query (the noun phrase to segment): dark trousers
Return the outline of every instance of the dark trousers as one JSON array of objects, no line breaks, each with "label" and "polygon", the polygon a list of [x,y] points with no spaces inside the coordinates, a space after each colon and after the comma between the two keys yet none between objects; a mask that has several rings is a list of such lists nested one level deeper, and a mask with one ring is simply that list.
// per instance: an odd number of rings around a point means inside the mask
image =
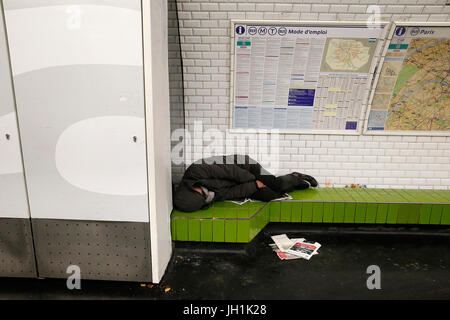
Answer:
[{"label": "dark trousers", "polygon": [[310,186],[294,175],[290,174],[277,177],[266,170],[256,161],[245,155],[244,162],[240,161],[235,162],[238,166],[250,172],[260,181],[268,187],[264,188],[261,188],[250,197],[253,199],[267,202],[282,197],[282,195],[297,189],[305,189]]}]

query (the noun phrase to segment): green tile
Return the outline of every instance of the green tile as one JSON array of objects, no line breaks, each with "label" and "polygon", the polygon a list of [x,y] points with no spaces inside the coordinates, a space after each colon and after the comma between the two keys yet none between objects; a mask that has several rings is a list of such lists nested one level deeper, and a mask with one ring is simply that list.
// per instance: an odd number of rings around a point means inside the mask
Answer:
[{"label": "green tile", "polygon": [[[174,210],[171,216],[171,226],[172,240],[180,241],[248,242],[262,230],[269,221],[278,222],[305,222],[326,223],[337,222],[356,223],[443,224],[450,225],[450,190],[425,190],[379,189],[319,188],[297,191],[293,192],[295,201],[273,202],[269,203],[255,202],[249,202],[241,206],[228,202],[217,202],[210,208],[192,213],[181,212]],[[237,218],[246,220],[236,220]]]},{"label": "green tile", "polygon": [[430,224],[430,219],[431,215],[432,205],[430,204],[422,204],[420,208],[420,213],[419,224]]},{"label": "green tile", "polygon": [[398,189],[397,192],[401,197],[399,200],[399,202],[411,203],[416,203],[421,201],[417,201],[423,197],[423,193],[422,193],[418,190],[408,190]]},{"label": "green tile", "polygon": [[440,199],[434,195],[433,190],[412,190],[410,193],[411,197],[413,198],[416,203],[429,203],[440,202]]},{"label": "green tile", "polygon": [[354,222],[357,223],[365,223],[365,217],[367,208],[367,204],[365,203],[357,203],[356,206],[355,217]]},{"label": "green tile", "polygon": [[377,202],[382,202],[382,199],[383,201],[381,194],[383,193],[379,190],[381,189],[374,188],[372,189],[368,189],[369,192],[371,197]]},{"label": "green tile", "polygon": [[430,224],[441,224],[442,213],[443,209],[443,205],[435,204],[433,204],[432,207],[431,211]]},{"label": "green tile", "polygon": [[227,212],[227,219],[225,222],[225,242],[236,242],[237,234],[237,220],[239,213],[237,212],[241,211],[245,211],[240,213],[242,214],[240,215],[248,215],[248,210],[246,209],[233,208]]},{"label": "green tile", "polygon": [[236,242],[237,238],[237,220],[234,220],[230,219],[225,221],[225,242]]},{"label": "green tile", "polygon": [[374,192],[370,190],[373,190],[371,189],[360,189],[360,194],[364,199],[365,202],[375,202],[377,201],[374,196]]},{"label": "green tile", "polygon": [[325,202],[323,208],[323,217],[322,221],[325,223],[331,223],[333,222],[334,210],[335,204],[330,202]]},{"label": "green tile", "polygon": [[281,202],[281,209],[280,222],[289,222],[291,221],[292,207],[292,203],[287,202],[283,202],[282,204]]},{"label": "green tile", "polygon": [[450,190],[434,190],[436,195],[441,199],[440,203],[443,204],[450,204]]},{"label": "green tile", "polygon": [[176,228],[176,219],[171,219],[171,232],[172,240],[175,241],[177,240],[176,233],[177,235]]},{"label": "green tile", "polygon": [[414,205],[410,204],[401,204],[398,211],[397,222],[399,224],[408,224],[409,218],[409,212],[414,209],[413,208]]},{"label": "green tile", "polygon": [[302,209],[303,203],[299,202],[293,202],[292,205],[292,213],[291,222],[301,222],[302,214]]},{"label": "green tile", "polygon": [[367,202],[364,196],[364,192],[363,189],[359,189],[355,188],[352,194],[352,196],[355,202],[358,203],[363,202]]},{"label": "green tile", "polygon": [[212,220],[210,219],[202,219],[201,222],[201,241],[210,242],[214,241],[213,240],[212,233],[213,235]]},{"label": "green tile", "polygon": [[290,194],[293,198],[293,200],[306,201],[311,201],[320,200],[319,194],[321,191],[320,187],[319,189],[309,188],[311,189],[299,190],[295,191],[290,193]]},{"label": "green tile", "polygon": [[323,222],[328,223],[333,223],[335,218],[334,218],[336,210],[340,210],[341,206],[340,205],[336,203],[336,201],[340,201],[340,198],[338,194],[334,188],[330,188],[327,197],[331,202],[325,205],[324,206],[324,211]]},{"label": "green tile", "polygon": [[181,219],[176,219],[177,238],[178,241],[187,241],[189,240],[188,229],[188,219],[179,218]]},{"label": "green tile", "polygon": [[278,222],[280,221],[281,211],[281,202],[272,202],[270,205],[270,221],[273,222]]},{"label": "green tile", "polygon": [[334,192],[333,189],[329,188],[321,188],[317,189],[318,193],[317,194],[320,199],[320,200],[325,201],[329,201],[330,199],[330,198]]},{"label": "green tile", "polygon": [[312,205],[312,222],[317,223],[322,223],[323,219],[323,207],[324,207],[323,203],[325,195],[325,194],[329,192],[329,190],[323,189],[320,190],[323,192],[318,192],[317,194],[318,202],[314,202]]},{"label": "green tile", "polygon": [[335,200],[339,202],[335,203],[333,219],[333,222],[338,223],[342,223],[344,222],[345,214],[345,203],[342,201],[348,201],[348,193],[342,188],[335,188],[333,190],[335,194]]},{"label": "green tile", "polygon": [[386,223],[391,224],[396,224],[397,222],[399,206],[401,206],[398,204],[389,204],[387,215]]},{"label": "green tile", "polygon": [[356,204],[354,203],[346,203],[344,207],[344,222],[347,223],[354,223],[355,221]]},{"label": "green tile", "polygon": [[323,220],[324,204],[322,203],[317,203],[317,202],[312,204],[312,212],[313,210],[312,222],[319,223],[321,223]]},{"label": "green tile", "polygon": [[261,215],[260,213],[261,221],[261,225],[263,225],[261,229],[265,227],[270,221],[270,204],[267,204],[262,210]]},{"label": "green tile", "polygon": [[188,219],[188,227],[189,241],[200,241],[201,239],[201,234],[200,229],[201,231],[200,220],[198,219]]},{"label": "green tile", "polygon": [[375,203],[368,203],[367,205],[365,222],[368,223],[374,223],[376,222],[377,210],[378,205]]},{"label": "green tile", "polygon": [[444,205],[443,208],[441,222],[442,225],[450,225],[450,205]]},{"label": "green tile", "polygon": [[343,189],[334,189],[337,201],[349,201],[349,197],[347,192]]},{"label": "green tile", "polygon": [[450,190],[442,190],[441,193],[442,191],[442,196],[447,200],[445,200],[447,204],[450,204]]},{"label": "green tile", "polygon": [[[234,218],[247,219],[249,219],[249,213],[248,209],[244,208],[239,208],[234,211],[235,215],[233,215]],[[252,213],[256,213],[256,211]]]},{"label": "green tile", "polygon": [[216,218],[226,218],[227,216],[227,211],[228,213],[231,209],[231,207],[223,207],[215,206],[217,207],[213,207],[213,217]]},{"label": "green tile", "polygon": [[405,190],[399,189],[395,189],[395,191],[393,191],[395,195],[395,199],[393,202],[403,203],[407,203],[412,202],[412,193],[406,192]]},{"label": "green tile", "polygon": [[339,193],[339,197],[341,198],[341,201],[352,202],[354,201],[352,196],[353,192],[354,189],[348,188],[342,188],[338,189],[334,189]]},{"label": "green tile", "polygon": [[450,204],[450,190],[440,190],[440,193],[445,200],[446,205],[447,204]]},{"label": "green tile", "polygon": [[386,223],[387,219],[388,210],[389,204],[383,203],[382,203],[378,204],[376,219],[376,223],[382,224]]},{"label": "green tile", "polygon": [[216,242],[224,242],[225,240],[225,220],[215,219],[213,221],[213,241]]},{"label": "green tile", "polygon": [[303,222],[307,223],[312,222],[313,211],[313,207],[311,202],[304,202],[302,208],[302,222]]},{"label": "green tile", "polygon": [[445,196],[441,191],[445,191],[443,190],[421,190],[419,191],[424,192],[427,194],[433,199],[433,203],[441,204],[447,202],[447,200]]},{"label": "green tile", "polygon": [[250,241],[265,227],[268,222],[268,217],[270,209],[270,207],[268,206],[264,206],[259,212],[250,222],[249,227],[249,240],[247,241]]},{"label": "green tile", "polygon": [[237,242],[248,242],[249,236],[249,220],[238,220],[237,225]]},{"label": "green tile", "polygon": [[416,202],[427,203],[434,203],[440,200],[437,199],[434,194],[434,190],[409,190],[408,192],[415,200],[416,198]]},{"label": "green tile", "polygon": [[345,212],[345,203],[335,203],[333,219],[333,222],[338,223],[342,223],[344,222]]},{"label": "green tile", "polygon": [[420,213],[421,204],[414,204],[416,205],[412,205],[412,207],[408,215],[408,224],[417,224],[419,223]]},{"label": "green tile", "polygon": [[386,203],[399,202],[400,197],[399,196],[395,189],[376,189],[376,192],[378,196],[378,201]]}]

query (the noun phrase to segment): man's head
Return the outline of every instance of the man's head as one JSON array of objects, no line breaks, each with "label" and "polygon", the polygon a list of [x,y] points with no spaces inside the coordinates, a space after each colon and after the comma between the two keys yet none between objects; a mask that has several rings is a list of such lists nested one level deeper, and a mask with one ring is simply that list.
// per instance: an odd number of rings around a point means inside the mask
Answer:
[{"label": "man's head", "polygon": [[176,209],[181,211],[188,212],[193,212],[199,210],[206,205],[206,202],[202,192],[201,188],[197,187],[191,188],[185,184],[181,184],[177,189],[174,194],[173,202]]}]

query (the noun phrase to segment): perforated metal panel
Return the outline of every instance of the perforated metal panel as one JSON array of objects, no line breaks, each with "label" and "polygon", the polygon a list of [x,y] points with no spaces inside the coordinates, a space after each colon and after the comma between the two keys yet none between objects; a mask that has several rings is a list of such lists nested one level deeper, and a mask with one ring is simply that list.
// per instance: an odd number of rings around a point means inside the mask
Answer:
[{"label": "perforated metal panel", "polygon": [[38,267],[40,277],[59,278],[65,278],[69,276],[66,272],[69,265],[78,265],[81,270],[81,279],[88,279],[126,281],[151,281],[150,229],[148,223],[120,222],[90,221],[60,220],[32,219],[34,232]]},{"label": "perforated metal panel", "polygon": [[30,223],[29,219],[13,218],[0,218],[0,277],[37,277],[32,238]]}]

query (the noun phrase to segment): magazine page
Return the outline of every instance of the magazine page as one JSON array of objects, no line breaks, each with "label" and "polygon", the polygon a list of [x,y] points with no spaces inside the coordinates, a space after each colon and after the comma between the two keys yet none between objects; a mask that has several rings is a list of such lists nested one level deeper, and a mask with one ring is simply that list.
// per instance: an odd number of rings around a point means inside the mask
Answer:
[{"label": "magazine page", "polygon": [[280,250],[282,252],[284,252],[290,248],[293,244],[292,240],[288,238],[286,234],[281,234],[283,235],[278,235],[270,237],[272,238],[272,239]]},{"label": "magazine page", "polygon": [[321,246],[320,244],[316,242],[309,241],[303,240],[305,241],[298,241],[286,251],[286,252],[303,258],[309,260]]},{"label": "magazine page", "polygon": [[[301,257],[284,252],[281,252],[278,246],[274,243],[272,244],[268,244],[281,260],[288,260],[297,259],[301,258]],[[299,238],[297,239],[290,239],[292,242],[292,244],[296,242],[306,240],[303,238]]]}]

